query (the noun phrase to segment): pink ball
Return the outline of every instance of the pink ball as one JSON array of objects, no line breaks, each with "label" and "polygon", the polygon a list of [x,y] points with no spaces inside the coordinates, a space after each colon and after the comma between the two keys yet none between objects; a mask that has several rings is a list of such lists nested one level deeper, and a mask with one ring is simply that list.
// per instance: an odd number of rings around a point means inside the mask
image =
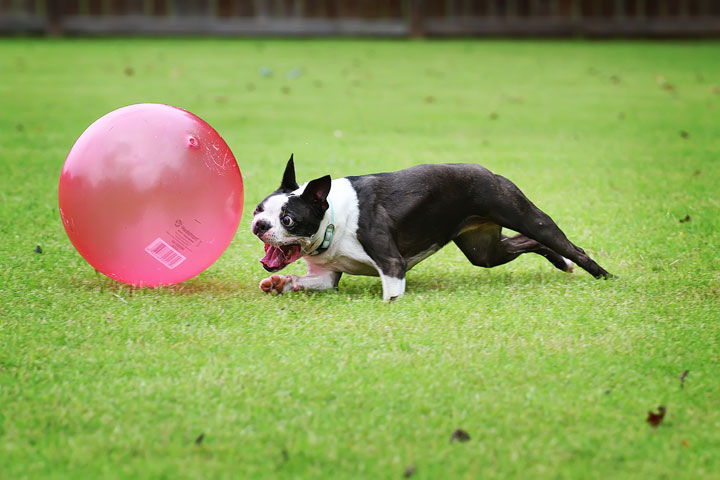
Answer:
[{"label": "pink ball", "polygon": [[87,128],[73,146],[64,163],[59,182],[59,208],[65,229],[73,245],[84,259],[97,270],[111,278],[132,285],[149,287],[179,283],[202,272],[218,259],[228,246],[238,228],[244,201],[243,181],[236,161],[228,146],[216,131],[200,118],[179,108],[157,104],[139,104],[118,109],[100,118]]}]

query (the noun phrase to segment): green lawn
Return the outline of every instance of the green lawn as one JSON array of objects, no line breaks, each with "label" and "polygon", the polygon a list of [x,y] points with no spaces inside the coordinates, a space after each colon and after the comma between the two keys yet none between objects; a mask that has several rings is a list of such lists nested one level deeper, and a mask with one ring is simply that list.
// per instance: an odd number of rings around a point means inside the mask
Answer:
[{"label": "green lawn", "polygon": [[[531,42],[489,41],[52,40],[1,39],[0,47],[0,478],[402,478],[407,468],[414,478],[720,478],[720,43]],[[473,268],[452,245],[409,272],[407,295],[394,304],[382,303],[379,279],[345,276],[338,292],[267,297],[260,292],[262,244],[247,231],[254,205],[279,184],[283,166],[292,151],[301,181],[325,174],[342,176],[397,169],[425,162],[478,162],[513,180],[579,245],[619,279],[598,282],[582,271],[564,275],[540,257],[527,255],[510,264],[490,270]],[[164,102],[191,110],[215,127],[234,151],[245,180],[246,210],[235,240],[220,260],[198,277],[174,287],[138,291],[97,276],[69,244],[57,211],[57,181],[66,153],[88,124],[117,107],[140,102]],[[656,429],[646,422],[647,411],[665,405],[668,413]],[[471,435],[468,442],[449,441],[458,427]],[[303,272],[300,263],[287,272]]]}]

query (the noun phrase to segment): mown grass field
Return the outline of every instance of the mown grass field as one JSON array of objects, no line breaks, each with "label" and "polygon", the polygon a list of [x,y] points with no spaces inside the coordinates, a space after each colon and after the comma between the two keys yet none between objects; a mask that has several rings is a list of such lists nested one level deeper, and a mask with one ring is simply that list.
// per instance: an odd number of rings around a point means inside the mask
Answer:
[{"label": "mown grass field", "polygon": [[[4,38],[0,44],[0,478],[338,478],[492,478],[720,478],[720,43],[446,41],[442,42],[226,40],[53,40]],[[409,272],[407,296],[392,304],[382,303],[379,279],[344,276],[338,292],[265,297],[260,291],[262,244],[247,231],[254,205],[276,187],[291,151],[301,180],[397,169],[425,162],[478,162],[511,179],[617,279],[598,282],[582,271],[564,275],[540,257],[528,255],[491,270],[473,268],[452,245]],[[77,137],[93,121],[113,109],[139,102],[169,103],[190,110],[212,124],[233,148],[245,180],[245,214],[233,244],[209,270],[180,286],[138,291],[97,276],[75,251],[64,233],[57,209],[57,183],[64,158]],[[647,411],[664,405],[668,413],[656,429],[646,423]],[[456,428],[468,432],[469,442],[450,441]],[[287,270],[302,273],[300,263]]]}]

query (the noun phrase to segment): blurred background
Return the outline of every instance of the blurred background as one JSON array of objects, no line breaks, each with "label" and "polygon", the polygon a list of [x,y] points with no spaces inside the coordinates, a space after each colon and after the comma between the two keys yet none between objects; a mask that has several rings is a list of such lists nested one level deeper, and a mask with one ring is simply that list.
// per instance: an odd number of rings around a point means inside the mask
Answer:
[{"label": "blurred background", "polygon": [[699,37],[720,36],[720,1],[716,0],[0,0],[0,34],[99,35],[137,34],[141,35],[324,36],[435,37],[454,36],[526,36],[649,37]]}]

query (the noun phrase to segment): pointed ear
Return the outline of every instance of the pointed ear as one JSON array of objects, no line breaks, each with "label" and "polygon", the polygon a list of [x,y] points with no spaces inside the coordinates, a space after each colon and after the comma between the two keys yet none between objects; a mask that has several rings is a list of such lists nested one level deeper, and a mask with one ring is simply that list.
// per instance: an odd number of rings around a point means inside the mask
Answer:
[{"label": "pointed ear", "polygon": [[326,175],[326,176],[310,181],[305,188],[301,196],[301,197],[312,205],[322,210],[323,212],[329,208],[329,205],[327,201],[327,197],[331,188],[331,179],[330,175]]},{"label": "pointed ear", "polygon": [[299,186],[296,181],[294,165],[293,154],[291,156],[286,166],[280,188],[280,190],[291,192],[299,188]]}]

